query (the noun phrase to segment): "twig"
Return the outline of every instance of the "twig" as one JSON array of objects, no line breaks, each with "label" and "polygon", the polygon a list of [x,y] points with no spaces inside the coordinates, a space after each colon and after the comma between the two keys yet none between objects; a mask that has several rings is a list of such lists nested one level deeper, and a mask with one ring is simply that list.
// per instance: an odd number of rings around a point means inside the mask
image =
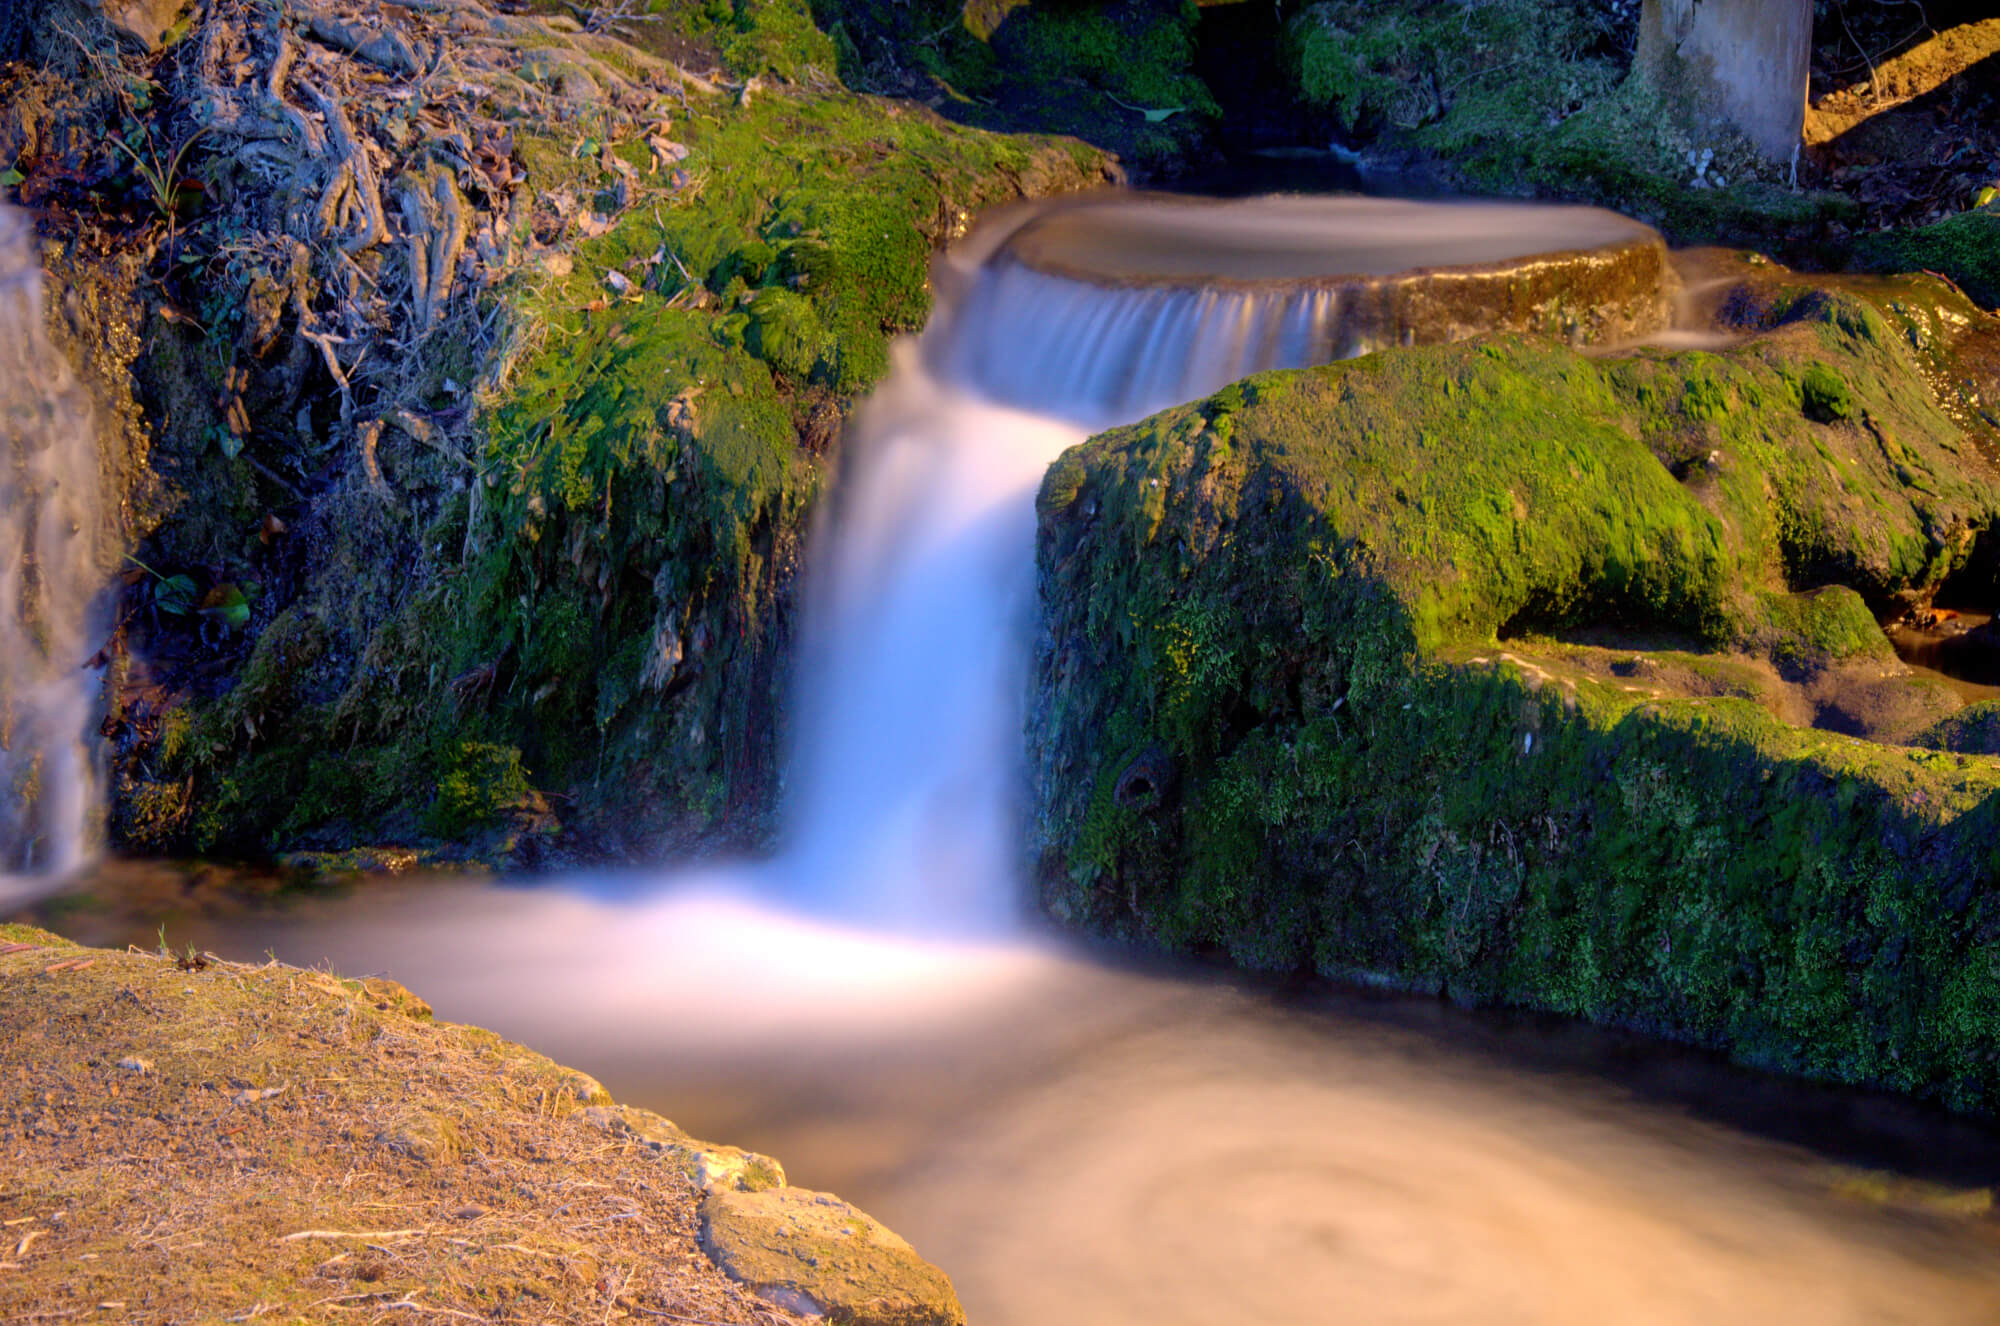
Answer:
[{"label": "twig", "polygon": [[376,1240],[421,1237],[430,1232],[423,1229],[412,1229],[377,1231],[347,1231],[310,1229],[294,1232],[280,1237],[276,1242],[285,1243],[308,1239],[347,1239]]},{"label": "twig", "polygon": [[403,1309],[432,1313],[461,1318],[478,1322],[487,1322],[487,1318],[456,1310],[417,1302],[407,1294],[405,1298],[390,1303],[378,1305],[374,1310],[385,1311]]},{"label": "twig", "polygon": [[685,1323],[689,1326],[726,1326],[726,1324],[717,1322],[710,1319],[693,1317],[661,1310],[650,1309],[636,1304],[629,1304],[629,1310],[651,1317]]}]

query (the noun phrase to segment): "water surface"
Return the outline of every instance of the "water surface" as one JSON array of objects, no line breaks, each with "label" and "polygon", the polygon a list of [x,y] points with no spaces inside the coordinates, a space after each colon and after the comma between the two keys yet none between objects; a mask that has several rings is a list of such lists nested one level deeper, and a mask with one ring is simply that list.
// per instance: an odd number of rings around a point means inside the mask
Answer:
[{"label": "water surface", "polygon": [[219,887],[153,865],[102,876],[98,904],[68,907],[58,924],[82,939],[152,945],[161,919],[172,942],[398,978],[428,997],[443,1017],[487,1025],[598,1076],[619,1099],[658,1110],[695,1133],[777,1154],[797,1185],[836,1190],[899,1230],[952,1274],[975,1324],[1130,1323],[1696,1323],[1987,1326],[2000,1318],[2000,1224],[1964,1192],[2000,1179],[2000,1137],[1903,1101],[1770,1079],[1675,1048],[1546,1020],[1463,1013],[1428,1001],[1266,988],[1188,969],[1143,968],[1041,941],[943,942],[891,938],[816,921],[756,897],[757,872],[715,872],[666,890],[640,877],[607,877],[536,887],[431,880],[366,885],[344,896],[236,906]]}]

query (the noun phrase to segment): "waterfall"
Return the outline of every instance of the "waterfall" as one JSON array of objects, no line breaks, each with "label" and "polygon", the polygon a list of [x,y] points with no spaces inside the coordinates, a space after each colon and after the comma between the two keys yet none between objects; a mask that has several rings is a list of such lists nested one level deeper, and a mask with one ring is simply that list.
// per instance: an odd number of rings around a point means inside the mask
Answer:
[{"label": "waterfall", "polygon": [[101,639],[104,624],[96,603],[104,580],[94,552],[99,515],[99,465],[88,395],[45,333],[42,276],[29,220],[21,214],[0,207],[0,455],[6,466],[0,473],[0,894],[25,891],[24,876],[56,880],[88,859],[100,813],[96,745],[91,730],[97,715],[98,678],[85,666]]},{"label": "waterfall", "polygon": [[1035,492],[1049,463],[1094,430],[1136,418],[1262,369],[1320,363],[1355,351],[1336,340],[1335,291],[1103,290],[1001,259],[960,276],[964,300],[941,309],[919,345],[899,345],[891,377],[854,418],[834,514],[818,535],[800,671],[788,850],[779,864],[794,899],[869,925],[964,934],[999,932],[1017,922],[1023,668],[1032,593]]},{"label": "waterfall", "polygon": [[788,841],[774,868],[788,898],[853,922],[935,932],[990,935],[1018,920],[1022,698],[1033,576],[1034,496],[1047,465],[1090,433],[1208,393],[1253,372],[1329,362],[1391,344],[1451,339],[1501,327],[1552,330],[1578,340],[1658,325],[1665,248],[1647,227],[1599,209],[1318,197],[1204,203],[1121,197],[1018,211],[938,264],[938,308],[918,344],[899,345],[890,377],[849,426],[842,480],[814,542],[787,793]]}]

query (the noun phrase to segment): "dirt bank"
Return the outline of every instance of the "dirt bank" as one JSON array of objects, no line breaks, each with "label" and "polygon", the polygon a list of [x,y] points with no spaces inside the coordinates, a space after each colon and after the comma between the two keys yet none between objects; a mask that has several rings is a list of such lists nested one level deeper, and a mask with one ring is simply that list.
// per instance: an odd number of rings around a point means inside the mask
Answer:
[{"label": "dirt bank", "polygon": [[269,1320],[782,1323],[808,1316],[912,1326],[963,1321],[948,1281],[884,1229],[836,1198],[787,1187],[775,1160],[694,1141],[658,1115],[615,1105],[593,1079],[475,1027],[436,1023],[424,1001],[389,980],[355,981],[279,965],[244,966],[194,954],[86,949],[26,926],[0,928],[0,1175],[0,1319],[177,1322]]}]

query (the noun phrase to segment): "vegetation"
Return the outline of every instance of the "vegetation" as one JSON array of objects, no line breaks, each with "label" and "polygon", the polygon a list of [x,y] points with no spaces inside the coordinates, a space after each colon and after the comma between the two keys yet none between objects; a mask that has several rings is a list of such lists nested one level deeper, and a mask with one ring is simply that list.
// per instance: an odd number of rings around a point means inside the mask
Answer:
[{"label": "vegetation", "polygon": [[1747,1061],[1991,1108],[2000,1095],[2000,961],[1989,938],[2000,914],[2000,770],[1989,761],[1867,742],[1786,720],[1786,687],[1837,697],[1844,677],[1892,709],[1903,687],[1934,703],[1927,682],[1879,680],[1893,664],[1865,606],[1921,597],[1959,567],[2000,510],[2000,481],[1928,396],[1893,311],[1852,297],[1773,294],[1764,309],[1771,330],[1727,354],[1653,352],[1596,360],[1521,339],[1406,350],[1298,373],[1265,375],[1093,440],[1060,460],[1042,488],[1039,562],[1048,638],[1030,717],[1044,901],[1069,922],[1277,970],[1297,969],[1634,1025],[1726,1049]]},{"label": "vegetation", "polygon": [[1435,0],[1414,6],[1385,6],[1366,0],[1323,0],[1302,10],[1287,27],[1290,64],[1301,101],[1331,111],[1343,138],[1389,158],[1410,152],[1479,192],[1544,194],[1595,200],[1652,222],[1677,243],[1722,241],[1780,247],[1808,239],[1823,240],[1828,224],[1855,220],[1853,202],[1833,192],[1795,192],[1745,144],[1720,129],[1699,142],[1686,127],[1700,119],[1627,74],[1632,33],[1603,7],[1580,0],[1548,6],[1507,0],[1472,7]]},{"label": "vegetation", "polygon": [[1205,162],[1220,106],[1194,68],[1200,12],[1193,0],[972,0],[914,0],[815,0],[814,10],[839,47],[841,76],[853,86],[923,100],[957,121],[989,128],[1071,134],[1115,152],[1126,167],[1142,177],[1179,176]]},{"label": "vegetation", "polygon": [[1951,278],[1975,301],[1988,308],[2000,307],[2000,206],[1989,204],[1924,226],[1895,228],[1864,237],[1855,247],[1855,264],[1863,270],[1888,272],[1933,271]]},{"label": "vegetation", "polygon": [[[843,89],[834,47],[799,0],[716,5],[665,0],[607,30],[552,13],[499,19],[503,41],[473,45],[425,10],[393,12],[384,31],[484,74],[432,99],[423,125],[358,38],[308,34],[312,79],[237,0],[220,0],[185,57],[153,71],[100,62],[81,101],[46,95],[37,131],[108,118],[135,142],[178,142],[172,161],[105,148],[101,165],[147,200],[137,233],[158,233],[163,196],[201,201],[165,238],[161,304],[137,366],[161,482],[132,489],[147,568],[127,592],[138,644],[152,662],[117,698],[119,832],[129,847],[259,854],[388,839],[528,861],[566,827],[606,851],[631,834],[761,833],[774,786],[793,583],[809,513],[833,462],[844,409],[886,371],[889,339],[923,326],[930,254],[984,205],[1099,179],[1103,156],[1072,141],[999,137]],[[257,127],[317,97],[321,80],[348,96],[337,131],[300,143]],[[232,42],[281,94],[275,107],[207,73]],[[24,160],[23,195],[56,199],[70,164],[45,151]],[[315,245],[295,243],[288,219],[331,198]],[[297,155],[274,178],[266,158]]]}]

